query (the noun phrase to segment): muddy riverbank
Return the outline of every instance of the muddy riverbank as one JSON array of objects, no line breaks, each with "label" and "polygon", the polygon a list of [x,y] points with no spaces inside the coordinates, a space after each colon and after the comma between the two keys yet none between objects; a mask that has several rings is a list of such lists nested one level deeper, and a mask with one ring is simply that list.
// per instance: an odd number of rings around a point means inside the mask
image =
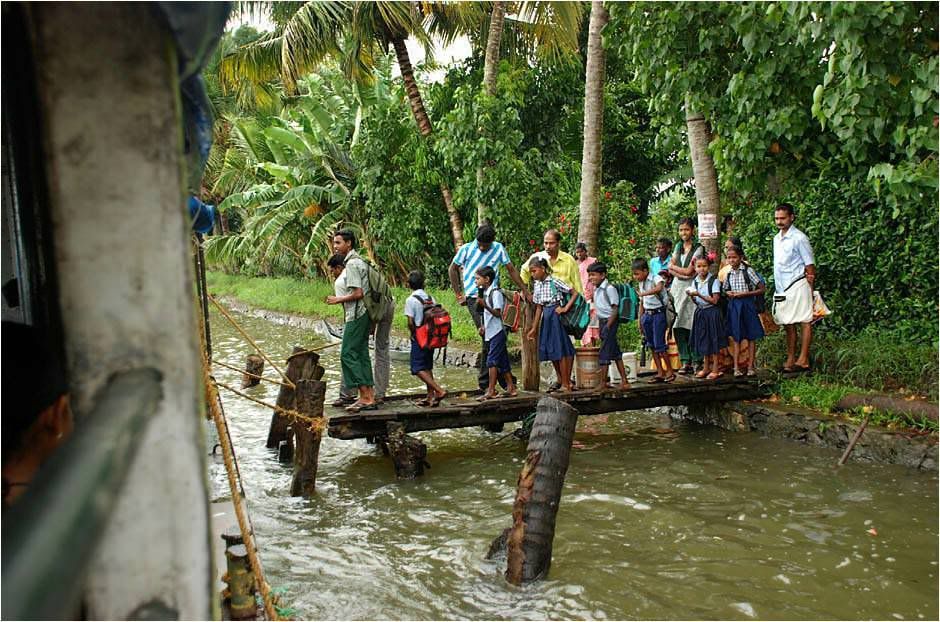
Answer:
[{"label": "muddy riverbank", "polygon": [[[755,432],[768,437],[785,439],[835,450],[836,461],[860,425],[837,417],[797,407],[764,402],[732,402],[728,404],[670,408],[671,417],[717,426],[725,430],[740,432]],[[938,472],[938,445],[936,436],[889,430],[868,425],[848,458],[854,462],[895,464],[914,469]]]}]

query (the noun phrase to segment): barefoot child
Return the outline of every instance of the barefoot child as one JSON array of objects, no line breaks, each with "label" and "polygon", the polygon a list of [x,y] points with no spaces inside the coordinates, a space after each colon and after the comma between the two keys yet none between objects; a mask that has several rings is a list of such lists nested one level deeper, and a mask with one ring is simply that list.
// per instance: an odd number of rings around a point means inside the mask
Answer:
[{"label": "barefoot child", "polygon": [[423,323],[425,307],[434,303],[433,299],[423,289],[425,281],[423,272],[416,270],[409,273],[408,278],[408,283],[413,293],[406,299],[404,313],[408,319],[408,325],[411,337],[411,343],[410,366],[412,375],[416,376],[426,384],[428,397],[415,403],[420,406],[437,406],[446,395],[446,391],[435,381],[432,370],[434,350],[430,348],[421,348],[418,344],[416,337],[416,331]]},{"label": "barefoot child", "polygon": [[634,279],[637,283],[637,291],[640,301],[638,321],[639,329],[646,342],[652,349],[657,375],[650,382],[671,382],[677,377],[671,370],[667,356],[666,331],[665,282],[662,276],[650,274],[648,263],[644,258],[637,258],[632,263],[632,271]]},{"label": "barefoot child", "polygon": [[563,392],[571,391],[571,371],[575,352],[569,337],[561,323],[560,316],[570,310],[575,297],[570,295],[567,304],[562,305],[564,294],[571,293],[572,288],[561,281],[550,276],[551,268],[547,259],[534,255],[530,262],[529,268],[533,281],[533,302],[537,306],[533,325],[528,334],[528,339],[536,339],[536,326],[540,326],[538,355],[540,361],[550,360],[556,372],[557,381]]},{"label": "barefoot child", "polygon": [[477,401],[483,401],[501,396],[496,393],[496,385],[500,375],[505,382],[507,391],[503,396],[513,397],[518,394],[513,380],[507,346],[507,338],[502,319],[502,311],[505,305],[505,299],[499,288],[494,286],[495,270],[489,266],[482,266],[475,272],[475,280],[479,293],[477,304],[483,309],[483,325],[478,329],[488,346],[486,365],[488,369],[489,384],[486,391]]},{"label": "barefoot child", "polygon": [[687,293],[694,302],[696,307],[693,317],[691,340],[692,349],[704,357],[703,369],[694,375],[698,378],[719,379],[722,375],[718,354],[723,343],[727,341],[719,307],[720,283],[717,278],[709,274],[710,259],[706,256],[695,259],[696,278]]},{"label": "barefoot child", "polygon": [[757,274],[743,259],[743,249],[739,246],[731,246],[726,252],[729,268],[723,287],[728,298],[727,323],[726,328],[732,339],[733,375],[737,377],[744,375],[739,362],[742,357],[742,342],[746,341],[748,353],[747,360],[749,364],[747,372],[747,376],[755,376],[756,340],[761,339],[764,334],[755,303],[756,297],[764,295],[765,287]]},{"label": "barefoot child", "polygon": [[599,364],[605,382],[599,385],[601,389],[608,388],[607,380],[609,363],[613,362],[617,368],[621,378],[620,389],[629,389],[629,384],[622,359],[622,353],[617,340],[617,332],[619,321],[619,295],[617,289],[607,281],[607,266],[601,262],[595,262],[587,268],[588,277],[595,288],[594,297],[602,344],[599,353]]}]

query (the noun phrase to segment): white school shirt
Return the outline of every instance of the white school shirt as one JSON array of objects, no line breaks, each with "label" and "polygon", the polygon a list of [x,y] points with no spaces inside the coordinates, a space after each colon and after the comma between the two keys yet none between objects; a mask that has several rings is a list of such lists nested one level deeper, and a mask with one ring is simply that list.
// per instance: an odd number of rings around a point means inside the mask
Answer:
[{"label": "white school shirt", "polygon": [[406,299],[405,304],[404,314],[408,317],[412,318],[416,327],[422,326],[423,321],[424,307],[423,300],[429,300],[433,302],[433,298],[428,295],[424,289],[413,290],[411,295]]},{"label": "white school shirt", "polygon": [[790,284],[800,277],[804,275],[806,266],[815,264],[813,252],[807,236],[792,225],[784,235],[782,231],[777,233],[773,238],[774,258],[774,278],[775,290],[777,294],[782,294]]},{"label": "white school shirt", "polygon": [[607,319],[617,312],[619,303],[619,294],[616,288],[605,279],[595,290],[594,295],[594,301],[597,317]]},{"label": "white school shirt", "polygon": [[[502,319],[492,314],[488,309],[484,309],[483,317],[484,329],[484,340],[488,342],[494,337],[503,331],[503,326]],[[487,306],[494,309],[503,309],[505,305],[505,298],[502,292],[498,289],[487,289],[485,292],[485,298]]]},{"label": "white school shirt", "polygon": [[[666,294],[665,287],[658,294],[643,296],[641,299],[644,310],[654,310],[663,307],[663,298]],[[659,284],[664,282],[663,277],[650,273],[645,281],[639,283],[639,292],[649,291],[654,288]]]},{"label": "white school shirt", "polygon": [[694,298],[695,303],[701,308],[706,308],[716,306],[705,300],[702,296],[708,296],[721,293],[721,282],[715,277],[712,283],[711,290],[709,292],[708,283],[710,276],[708,276],[702,281],[696,274],[694,281],[694,286],[700,295]]}]

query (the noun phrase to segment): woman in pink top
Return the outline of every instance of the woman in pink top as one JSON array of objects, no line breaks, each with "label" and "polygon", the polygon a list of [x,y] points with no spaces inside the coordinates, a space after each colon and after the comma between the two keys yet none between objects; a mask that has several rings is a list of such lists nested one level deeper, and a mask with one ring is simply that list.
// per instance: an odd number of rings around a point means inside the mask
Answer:
[{"label": "woman in pink top", "polygon": [[[575,257],[578,263],[580,278],[584,291],[584,297],[589,303],[593,303],[593,295],[595,287],[588,278],[587,268],[593,263],[597,261],[597,259],[588,255],[586,244],[582,242],[577,242],[575,249]],[[596,313],[593,304],[591,306],[591,323],[581,339],[582,346],[591,346],[599,337],[599,328],[596,317]]]}]

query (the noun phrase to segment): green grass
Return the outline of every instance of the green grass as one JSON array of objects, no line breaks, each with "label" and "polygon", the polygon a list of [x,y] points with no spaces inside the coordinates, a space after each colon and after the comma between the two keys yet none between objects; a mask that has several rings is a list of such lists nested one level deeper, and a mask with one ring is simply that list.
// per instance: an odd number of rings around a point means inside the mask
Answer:
[{"label": "green grass", "polygon": [[[342,322],[341,306],[326,304],[325,298],[334,293],[333,283],[321,280],[280,277],[249,277],[209,271],[207,275],[208,290],[214,296],[230,296],[254,307],[280,312],[307,316]],[[451,290],[427,289],[428,293],[450,311],[452,323],[452,343],[472,349],[479,348],[480,338],[468,312],[457,304],[455,296]],[[407,335],[407,321],[403,313],[404,300],[411,292],[405,288],[393,287],[397,310],[392,329],[400,335]],[[517,335],[510,335],[510,345],[519,343]]]},{"label": "green grass", "polygon": [[[893,332],[872,327],[850,338],[840,338],[820,330],[814,330],[814,339],[811,350],[813,372],[808,381],[835,386],[846,386],[865,391],[897,391],[901,389],[934,400],[938,399],[938,350],[936,344],[921,344],[911,343]],[[785,360],[785,336],[782,330],[761,340],[758,350],[758,362],[769,370],[779,368]]]},{"label": "green grass", "polygon": [[[802,377],[793,379],[786,379],[779,382],[778,389],[781,400],[785,403],[797,405],[831,415],[831,410],[845,395],[871,392],[855,386],[829,383],[817,378]],[[841,413],[837,415],[859,424],[867,415],[871,425],[894,429],[914,429],[922,432],[938,434],[938,422],[927,419],[916,420],[893,412],[877,410],[865,411],[861,407]]]}]

